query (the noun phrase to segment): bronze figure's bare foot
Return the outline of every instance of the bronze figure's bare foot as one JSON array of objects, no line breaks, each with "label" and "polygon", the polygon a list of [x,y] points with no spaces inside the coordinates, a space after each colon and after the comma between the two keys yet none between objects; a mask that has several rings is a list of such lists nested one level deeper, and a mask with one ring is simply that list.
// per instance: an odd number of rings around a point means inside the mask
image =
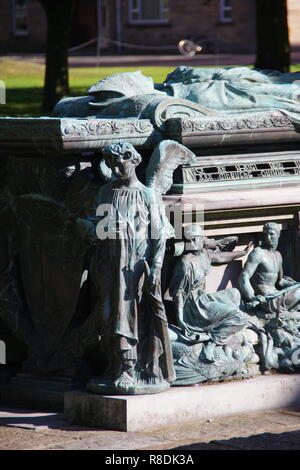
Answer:
[{"label": "bronze figure's bare foot", "polygon": [[114,381],[114,386],[119,389],[122,389],[127,390],[131,387],[136,384],[136,382],[133,371],[123,371],[119,377]]}]

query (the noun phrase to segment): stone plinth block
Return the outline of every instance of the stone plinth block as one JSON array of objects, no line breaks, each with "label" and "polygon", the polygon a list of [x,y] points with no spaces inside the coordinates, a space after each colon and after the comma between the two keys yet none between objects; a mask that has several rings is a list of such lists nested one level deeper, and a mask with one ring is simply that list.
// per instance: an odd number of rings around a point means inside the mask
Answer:
[{"label": "stone plinth block", "polygon": [[109,396],[99,395],[82,391],[73,391],[65,393],[65,418],[70,422],[104,428],[125,431],[137,431],[184,423],[221,416],[282,408],[300,407],[300,375],[293,374],[278,374],[274,375],[262,376],[247,380],[220,384],[204,385],[189,387],[175,387],[163,393],[150,395],[128,396]]}]

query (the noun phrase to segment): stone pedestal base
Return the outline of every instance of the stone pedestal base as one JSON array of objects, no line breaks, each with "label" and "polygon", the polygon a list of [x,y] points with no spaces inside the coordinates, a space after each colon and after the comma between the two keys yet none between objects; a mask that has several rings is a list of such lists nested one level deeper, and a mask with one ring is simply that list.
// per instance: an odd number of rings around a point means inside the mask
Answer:
[{"label": "stone pedestal base", "polygon": [[172,425],[181,424],[198,420],[222,416],[283,408],[300,407],[300,375],[293,374],[289,375],[275,374],[236,382],[188,387],[174,387],[163,393],[152,395],[124,396],[110,396],[98,395],[84,391],[72,391],[65,394],[65,418],[70,422],[109,429],[125,431],[139,431]]},{"label": "stone pedestal base", "polygon": [[14,406],[38,410],[57,411],[63,411],[64,407],[64,393],[79,388],[83,385],[73,383],[71,379],[58,377],[51,379],[43,379],[34,377],[29,374],[21,374],[21,373],[16,376],[7,384],[0,386],[0,401],[3,403]]}]

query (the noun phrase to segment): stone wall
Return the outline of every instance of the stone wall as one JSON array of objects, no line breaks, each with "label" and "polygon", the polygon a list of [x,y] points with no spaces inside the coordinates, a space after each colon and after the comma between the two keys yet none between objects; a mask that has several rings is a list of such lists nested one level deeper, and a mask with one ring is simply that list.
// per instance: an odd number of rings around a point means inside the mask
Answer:
[{"label": "stone wall", "polygon": [[300,31],[299,27],[300,21],[300,5],[298,0],[288,0],[288,8],[289,14],[288,18],[289,26],[289,32],[290,42],[293,50],[300,50]]},{"label": "stone wall", "polygon": [[[122,0],[121,5],[121,40],[128,43],[149,46],[174,46],[174,49],[161,49],[162,52],[177,53],[176,47],[179,41],[189,36],[198,37],[201,44],[206,52],[239,53],[255,53],[255,0],[232,0],[232,22],[225,23],[220,21],[220,0],[211,0],[207,2],[203,0],[171,0],[170,5],[170,21],[165,24],[138,25],[129,23],[128,16],[128,0]],[[12,10],[12,0],[0,0],[0,54],[18,52],[43,52],[46,38],[46,19],[42,8],[37,0],[27,0],[28,8],[28,35],[16,36],[13,31]],[[300,6],[298,0],[288,0],[290,41],[293,49],[300,49],[300,31],[298,26],[300,19]],[[110,1],[107,21],[110,31],[105,31],[105,35],[116,40],[116,14],[114,6],[114,2]],[[127,53],[132,53],[143,50],[130,48],[123,51]]]},{"label": "stone wall", "polygon": [[12,1],[8,0],[0,0],[0,53],[12,53],[16,52],[20,53],[33,52],[43,52],[45,47],[46,33],[46,18],[42,7],[37,0],[27,0],[27,8],[28,14],[27,18],[28,34],[24,35],[15,35],[13,29],[13,14]]},{"label": "stone wall", "polygon": [[169,22],[166,24],[137,25],[129,24],[127,10],[128,0],[126,0],[126,8],[125,4],[122,10],[123,20],[123,29],[122,33],[124,42],[136,44],[167,46],[172,45],[176,46],[180,40],[190,36],[198,36],[203,47],[207,46],[207,52],[229,52],[234,53],[238,52],[251,53],[255,51],[255,2],[252,0],[244,0],[241,2],[238,0],[233,0],[232,18],[232,22],[224,23],[220,22],[219,0],[212,0],[208,2],[196,0],[173,0],[170,3],[170,9]]},{"label": "stone wall", "polygon": [[[133,25],[128,22],[128,4],[129,0],[125,0],[122,4],[122,40],[131,44],[162,46],[177,45],[180,40],[190,36],[198,36],[204,48],[206,47],[208,52],[237,53],[255,53],[255,0],[232,0],[232,22],[225,23],[220,21],[220,0],[213,0],[209,2],[196,0],[171,0],[170,6],[169,24]],[[300,49],[300,31],[299,27],[300,17],[300,5],[298,0],[288,0],[288,15],[290,39],[292,50]],[[127,53],[133,49],[126,49]]]}]

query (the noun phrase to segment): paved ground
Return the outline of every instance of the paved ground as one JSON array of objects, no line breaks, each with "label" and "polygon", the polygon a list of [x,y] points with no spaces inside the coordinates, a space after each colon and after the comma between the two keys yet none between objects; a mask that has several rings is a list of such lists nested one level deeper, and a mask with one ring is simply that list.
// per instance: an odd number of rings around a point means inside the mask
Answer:
[{"label": "paved ground", "polygon": [[66,422],[60,413],[38,413],[33,411],[8,408],[3,408],[0,412],[0,450],[97,450],[116,451],[153,450],[160,451],[230,450],[300,450],[300,410],[280,410],[224,417],[176,426],[141,432],[128,432],[110,431],[73,425]]},{"label": "paved ground", "polygon": [[[227,54],[199,54],[191,57],[178,54],[176,55],[130,55],[110,56],[80,55],[69,55],[69,63],[70,67],[97,67],[148,66],[175,66],[180,65],[203,66],[215,66],[238,65],[249,65],[254,64],[255,59],[255,55]],[[6,58],[29,61],[36,63],[44,63],[44,54],[37,55],[23,54],[7,55]],[[300,52],[292,53],[291,60],[292,63],[300,63]]]}]

